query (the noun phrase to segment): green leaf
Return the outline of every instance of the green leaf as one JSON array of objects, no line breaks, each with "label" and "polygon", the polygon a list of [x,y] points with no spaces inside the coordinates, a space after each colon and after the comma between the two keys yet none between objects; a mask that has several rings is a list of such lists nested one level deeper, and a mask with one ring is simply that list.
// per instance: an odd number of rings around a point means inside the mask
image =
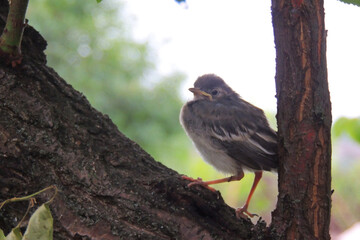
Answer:
[{"label": "green leaf", "polygon": [[360,6],[360,0],[339,0],[342,2],[349,4],[354,4],[352,5]]},{"label": "green leaf", "polygon": [[52,240],[53,238],[53,219],[48,205],[45,203],[40,206],[34,213],[31,217],[29,221],[29,223],[25,233],[24,234],[23,240]]},{"label": "green leaf", "polygon": [[103,0],[96,0],[97,2],[98,3],[99,3]]},{"label": "green leaf", "polygon": [[338,137],[342,135],[342,134],[346,134],[352,138],[354,140],[359,143],[360,143],[360,118],[353,118],[353,119],[342,117],[343,118],[339,118],[334,124],[332,129],[332,133],[334,137]]},{"label": "green leaf", "polygon": [[4,233],[2,229],[0,229],[0,240],[4,240],[5,238],[5,237]]},{"label": "green leaf", "polygon": [[22,239],[22,235],[19,227],[15,227],[17,228],[13,228],[11,232],[6,236],[5,240],[20,240]]}]

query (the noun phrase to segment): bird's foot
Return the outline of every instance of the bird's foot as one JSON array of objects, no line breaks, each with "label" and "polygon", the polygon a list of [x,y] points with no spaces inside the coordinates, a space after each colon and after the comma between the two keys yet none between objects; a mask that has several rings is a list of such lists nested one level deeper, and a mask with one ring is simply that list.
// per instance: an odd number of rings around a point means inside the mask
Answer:
[{"label": "bird's foot", "polygon": [[202,178],[193,179],[193,178],[186,176],[182,176],[182,180],[183,179],[191,181],[192,182],[187,185],[189,188],[194,185],[200,185],[214,192],[218,191],[217,190],[211,187],[206,183],[208,182],[204,182],[202,179]]},{"label": "bird's foot", "polygon": [[257,214],[253,214],[251,213],[247,210],[247,206],[246,205],[241,208],[236,209],[236,217],[239,218],[243,218],[248,219],[249,217],[251,218],[255,216],[259,216]]}]

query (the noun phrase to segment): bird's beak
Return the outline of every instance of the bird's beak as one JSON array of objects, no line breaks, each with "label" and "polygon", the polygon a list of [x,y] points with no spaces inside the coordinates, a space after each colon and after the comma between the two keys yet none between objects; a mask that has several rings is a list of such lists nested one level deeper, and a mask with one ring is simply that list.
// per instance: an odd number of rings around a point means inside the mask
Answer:
[{"label": "bird's beak", "polygon": [[209,94],[205,92],[200,90],[201,89],[195,88],[189,88],[189,92],[190,91],[196,96],[202,96],[200,95],[207,97],[211,100],[212,100],[212,95]]}]

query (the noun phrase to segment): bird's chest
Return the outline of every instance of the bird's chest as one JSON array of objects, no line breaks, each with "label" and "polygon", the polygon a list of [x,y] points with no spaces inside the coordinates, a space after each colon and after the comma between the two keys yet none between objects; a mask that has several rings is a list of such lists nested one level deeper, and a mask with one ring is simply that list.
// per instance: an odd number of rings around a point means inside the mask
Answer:
[{"label": "bird's chest", "polygon": [[210,130],[209,125],[205,123],[203,119],[193,116],[187,108],[183,107],[181,111],[180,117],[180,121],[190,139],[191,139],[204,160],[213,166],[219,171],[225,173],[234,175],[238,174],[241,170],[241,166],[239,166],[235,160],[228,156],[224,149],[217,145],[213,142],[208,131]]},{"label": "bird's chest", "polygon": [[209,139],[203,137],[196,134],[189,134],[189,135],[200,154],[203,158],[203,159],[214,167],[219,171],[228,174],[234,175],[238,174],[241,170],[241,166],[238,166],[237,162],[233,159],[227,155],[227,154],[224,150],[220,149],[216,146],[213,145]]}]

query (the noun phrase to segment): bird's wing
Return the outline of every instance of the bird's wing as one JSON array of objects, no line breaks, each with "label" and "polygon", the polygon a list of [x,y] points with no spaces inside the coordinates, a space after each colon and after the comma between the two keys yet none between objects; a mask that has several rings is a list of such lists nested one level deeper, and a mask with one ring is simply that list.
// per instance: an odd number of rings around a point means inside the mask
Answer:
[{"label": "bird's wing", "polygon": [[[269,170],[276,169],[278,165],[277,150],[277,135],[275,131],[270,128],[262,110],[241,99],[236,105],[231,105],[226,102],[216,104],[209,108],[202,108],[205,110],[198,113],[203,114],[204,124],[211,140],[212,144],[220,149],[226,149],[227,154],[248,169],[259,170]],[[207,113],[205,109],[211,109]]]}]

